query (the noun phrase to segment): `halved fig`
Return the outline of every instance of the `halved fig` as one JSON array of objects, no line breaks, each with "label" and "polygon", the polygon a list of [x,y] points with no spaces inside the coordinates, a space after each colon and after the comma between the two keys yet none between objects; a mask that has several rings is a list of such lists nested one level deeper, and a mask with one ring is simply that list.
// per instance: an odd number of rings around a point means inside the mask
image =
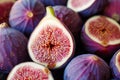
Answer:
[{"label": "halved fig", "polygon": [[110,62],[110,66],[112,71],[113,76],[115,79],[116,80],[120,80],[120,75],[119,77],[120,73],[120,49],[117,51],[116,51],[112,58]]},{"label": "halved fig", "polygon": [[23,62],[25,63],[21,63],[15,66],[9,74],[7,80],[54,80],[51,73],[49,69],[43,66],[33,62]]},{"label": "halved fig", "polygon": [[40,64],[47,66],[49,68],[54,69],[52,68],[57,68],[61,67],[65,62],[66,64],[66,60],[67,62],[70,57],[71,57],[74,52],[74,41],[73,37],[71,33],[63,23],[58,20],[55,16],[53,8],[49,6],[49,7],[46,8],[47,13],[46,15],[40,22],[36,28],[33,32],[31,36],[28,44],[28,48],[29,54],[32,60]]},{"label": "halved fig", "polygon": [[87,17],[95,14],[101,11],[105,6],[107,2],[107,0],[68,0],[67,5],[68,8],[70,8],[75,11],[80,13],[82,16]]},{"label": "halved fig", "polygon": [[99,16],[101,15],[92,17],[86,21],[86,22],[82,30],[81,36],[82,40],[85,45],[86,50],[92,53],[94,53],[98,54],[102,57],[105,57],[107,59],[113,55],[116,50],[120,48],[120,26],[117,22],[110,18],[103,16]]}]

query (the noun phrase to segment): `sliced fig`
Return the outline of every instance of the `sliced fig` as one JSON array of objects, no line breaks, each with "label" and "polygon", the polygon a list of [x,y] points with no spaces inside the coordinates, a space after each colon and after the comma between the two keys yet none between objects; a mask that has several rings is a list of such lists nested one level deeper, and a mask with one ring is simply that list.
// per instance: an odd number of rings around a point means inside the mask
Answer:
[{"label": "sliced fig", "polygon": [[23,62],[25,63],[21,63],[15,66],[11,71],[8,76],[7,80],[54,80],[51,73],[49,69],[43,66],[33,62]]},{"label": "sliced fig", "polygon": [[80,13],[82,16],[87,17],[95,14],[101,11],[105,6],[107,2],[107,0],[68,0],[67,5],[68,8],[70,8],[75,11]]},{"label": "sliced fig", "polygon": [[119,74],[120,76],[120,49],[117,51],[116,51],[112,58],[110,62],[110,66],[112,71],[113,77],[116,79],[114,80],[119,80],[120,78]]},{"label": "sliced fig", "polygon": [[83,54],[81,55],[80,55],[71,60],[71,61],[67,66],[65,69],[64,74],[64,80],[110,80],[110,69],[106,62],[101,58],[93,54]]},{"label": "sliced fig", "polygon": [[81,36],[82,40],[85,45],[86,50],[92,53],[95,53],[101,56],[101,57],[105,57],[106,58],[107,56],[107,59],[113,55],[116,50],[120,48],[120,26],[117,22],[110,18],[103,16],[94,16],[87,20],[82,30]]},{"label": "sliced fig", "polygon": [[61,67],[64,63],[66,63],[70,57],[71,57],[74,52],[74,39],[71,33],[63,23],[58,20],[55,16],[53,8],[49,6],[49,7],[46,8],[47,13],[46,15],[40,22],[33,32],[31,36],[28,44],[28,48],[29,54],[33,61],[37,62],[37,63],[47,66],[47,67],[52,69]]},{"label": "sliced fig", "polygon": [[105,7],[104,14],[105,15],[112,18],[118,22],[120,23],[120,0],[109,0],[109,2],[107,6]]}]

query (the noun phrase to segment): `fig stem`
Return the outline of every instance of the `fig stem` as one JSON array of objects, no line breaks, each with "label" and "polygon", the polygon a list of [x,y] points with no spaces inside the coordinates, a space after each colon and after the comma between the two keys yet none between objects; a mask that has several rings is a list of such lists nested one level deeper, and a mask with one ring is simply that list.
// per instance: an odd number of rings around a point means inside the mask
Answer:
[{"label": "fig stem", "polygon": [[9,27],[7,23],[4,22],[0,24],[0,28],[2,28]]},{"label": "fig stem", "polygon": [[49,7],[46,7],[47,14],[45,15],[51,16],[55,16],[55,14],[54,10],[51,6],[47,6]]}]

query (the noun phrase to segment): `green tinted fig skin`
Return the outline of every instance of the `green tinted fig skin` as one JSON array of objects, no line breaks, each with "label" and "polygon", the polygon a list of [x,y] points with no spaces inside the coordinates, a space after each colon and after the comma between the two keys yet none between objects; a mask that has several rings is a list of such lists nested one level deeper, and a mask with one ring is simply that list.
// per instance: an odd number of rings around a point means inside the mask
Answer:
[{"label": "green tinted fig skin", "polygon": [[20,32],[16,30],[9,27],[5,27],[7,28],[0,28],[0,45],[1,43],[0,48],[0,71],[4,73],[9,73],[12,68],[19,63],[26,61],[29,61],[30,59],[27,51],[27,47],[28,39]]},{"label": "green tinted fig skin", "polygon": [[120,0],[109,0],[109,2],[107,6],[105,8],[103,12],[103,15],[107,16],[114,19],[115,20],[120,23]]},{"label": "green tinted fig skin", "polygon": [[[18,30],[23,33],[28,37],[29,37],[34,29],[38,24],[43,17],[44,17],[45,13],[45,8],[44,6],[40,1],[36,0],[19,0],[15,2],[15,3],[12,7],[11,12],[10,10],[9,20],[10,26],[15,29]],[[27,12],[31,12],[33,13],[29,16],[31,17],[28,17]]]},{"label": "green tinted fig skin", "polygon": [[65,69],[64,74],[64,80],[80,80],[78,79],[83,80],[110,80],[110,69],[106,62],[101,58],[99,57],[97,57],[98,61],[94,61],[94,59],[92,60],[93,59],[88,59],[92,56],[97,56],[93,54],[83,54],[81,55],[80,55],[72,59]]},{"label": "green tinted fig skin", "polygon": [[[120,51],[120,49],[116,52],[115,53],[111,59],[110,62],[110,66],[112,73],[113,76],[115,80],[119,80],[120,78],[119,74],[120,76],[120,71],[119,71],[117,66],[116,65],[116,57],[117,55]],[[119,63],[120,63],[120,62],[119,61]]]}]

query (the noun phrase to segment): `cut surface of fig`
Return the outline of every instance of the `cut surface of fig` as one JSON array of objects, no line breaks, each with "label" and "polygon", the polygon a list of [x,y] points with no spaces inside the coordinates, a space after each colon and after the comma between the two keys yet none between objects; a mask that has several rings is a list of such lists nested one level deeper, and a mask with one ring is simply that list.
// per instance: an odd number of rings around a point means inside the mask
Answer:
[{"label": "cut surface of fig", "polygon": [[72,35],[66,27],[54,16],[54,12],[52,7],[47,7],[47,13],[45,17],[43,18],[34,31],[31,36],[28,44],[28,48],[30,56],[32,59],[34,61],[43,65],[47,66],[47,67],[52,69],[53,68],[57,68],[61,66],[69,59],[73,52],[74,48],[74,42],[72,36]]},{"label": "cut surface of fig", "polygon": [[43,66],[33,62],[25,62],[20,64],[19,64],[15,66],[11,72],[9,74],[7,80],[54,80],[51,73],[49,69]]},{"label": "cut surface of fig", "polygon": [[120,42],[120,34],[119,36],[120,32],[120,25],[118,23],[111,19],[107,17],[103,16],[96,16],[92,18],[87,21],[85,25],[86,26],[85,31],[88,36],[94,41],[104,46],[112,45],[119,44]]},{"label": "cut surface of fig", "polygon": [[77,1],[73,0],[68,0],[68,7],[76,11],[81,11],[86,9],[90,7],[95,1],[96,0],[75,0]]}]

